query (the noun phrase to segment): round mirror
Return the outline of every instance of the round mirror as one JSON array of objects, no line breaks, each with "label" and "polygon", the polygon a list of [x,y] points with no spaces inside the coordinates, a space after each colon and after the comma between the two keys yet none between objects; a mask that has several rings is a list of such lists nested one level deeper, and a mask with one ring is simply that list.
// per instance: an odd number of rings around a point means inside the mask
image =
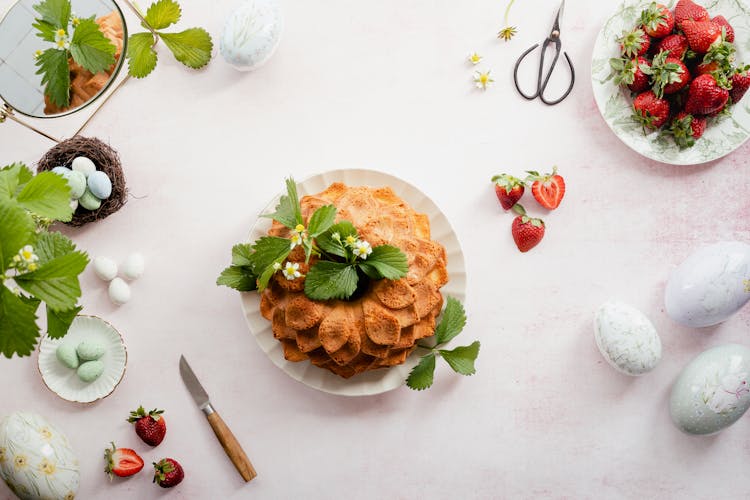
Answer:
[{"label": "round mirror", "polygon": [[10,9],[0,23],[0,98],[17,111],[28,116],[42,118],[62,116],[78,111],[98,98],[116,78],[122,66],[126,51],[127,29],[122,12],[114,0],[19,0]]}]

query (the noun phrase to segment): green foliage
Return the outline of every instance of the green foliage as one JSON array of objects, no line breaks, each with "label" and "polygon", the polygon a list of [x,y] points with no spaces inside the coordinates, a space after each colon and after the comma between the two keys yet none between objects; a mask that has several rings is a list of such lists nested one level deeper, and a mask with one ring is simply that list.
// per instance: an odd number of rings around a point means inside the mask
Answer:
[{"label": "green foliage", "polygon": [[43,22],[55,28],[67,28],[69,22],[71,11],[71,5],[69,0],[45,0],[37,4],[32,7],[39,13],[40,17],[36,22]]},{"label": "green foliage", "polygon": [[451,350],[440,349],[438,348],[457,336],[463,329],[466,323],[465,311],[461,303],[456,299],[449,297],[441,319],[435,330],[434,338],[436,345],[432,347],[421,345],[419,346],[430,350],[423,356],[419,363],[410,373],[406,381],[408,387],[415,390],[422,390],[428,388],[432,385],[436,363],[435,359],[439,354],[455,372],[464,375],[472,375],[476,372],[474,364],[480,349],[480,342],[476,341],[467,346],[457,347]]},{"label": "green foliage", "polygon": [[[48,232],[46,228],[52,220],[69,220],[71,213],[69,202],[70,189],[64,179],[52,173],[44,173],[34,176],[24,164],[14,164],[0,169],[0,350],[6,357],[30,355],[39,336],[36,312],[43,300],[45,304],[49,335],[55,338],[65,335],[73,319],[82,309],[76,304],[81,294],[78,277],[88,263],[88,258],[85,253],[77,251],[73,242],[58,232]],[[28,260],[19,252],[28,250],[27,246],[31,247],[31,256]]]},{"label": "green foliage", "polygon": [[290,229],[295,229],[296,226],[304,223],[301,213],[299,198],[294,181],[291,178],[286,180],[287,194],[281,196],[274,213],[261,215],[261,217],[270,218],[282,224]]},{"label": "green foliage", "polygon": [[55,105],[62,107],[68,106],[70,102],[70,75],[67,51],[52,48],[48,48],[36,59],[36,65],[38,68],[36,74],[42,75],[41,83],[45,88],[44,92]]},{"label": "green foliage", "polygon": [[70,51],[75,61],[89,71],[95,74],[104,71],[115,63],[115,56],[116,48],[112,43],[101,31],[97,23],[91,19],[80,19],[78,24],[75,28],[70,45]]},{"label": "green foliage", "polygon": [[408,271],[408,263],[406,255],[399,248],[389,245],[382,245],[374,248],[367,260],[360,262],[359,266],[371,279],[386,279],[395,280],[405,276]]},{"label": "green foliage", "polygon": [[347,263],[321,261],[314,265],[310,270],[306,277],[305,284],[305,294],[312,300],[346,299],[352,295],[357,288],[358,278],[355,265]]},{"label": "green foliage", "polygon": [[160,38],[177,60],[184,65],[194,69],[202,68],[210,61],[213,44],[211,37],[203,28],[194,27],[175,33],[167,33],[162,30],[178,22],[181,16],[181,7],[175,0],[158,0],[150,5],[144,17],[145,21],[142,26],[150,31],[146,33],[137,33],[129,37],[127,54],[128,64],[128,71],[131,76],[142,79],[155,69],[157,62],[157,55],[153,47]]}]

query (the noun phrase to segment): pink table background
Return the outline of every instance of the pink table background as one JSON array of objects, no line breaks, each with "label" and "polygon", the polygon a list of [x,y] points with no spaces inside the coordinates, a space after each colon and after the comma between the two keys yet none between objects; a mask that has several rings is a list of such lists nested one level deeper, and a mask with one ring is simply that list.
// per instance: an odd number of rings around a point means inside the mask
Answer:
[{"label": "pink table background", "polygon": [[[615,8],[615,2],[570,1],[562,23],[563,43],[578,71],[575,90],[563,104],[551,108],[521,99],[512,87],[511,68],[518,54],[547,35],[558,1],[525,0],[514,6],[511,18],[520,32],[509,44],[495,39],[506,2],[425,0],[364,2],[282,0],[286,24],[279,51],[263,69],[250,74],[237,73],[218,56],[206,70],[190,75],[161,46],[158,69],[145,80],[128,82],[84,131],[111,143],[121,154],[133,198],[118,215],[70,234],[91,256],[106,255],[120,260],[134,250],[147,255],[147,272],[133,287],[133,301],[120,308],[110,305],[105,286],[88,269],[82,278],[84,311],[110,320],[126,338],[130,362],[124,380],[112,396],[90,407],[63,402],[43,386],[33,358],[0,360],[0,415],[23,408],[44,414],[68,434],[81,461],[80,498],[282,499],[467,498],[742,498],[748,494],[749,417],[714,438],[688,437],[672,427],[666,405],[671,384],[683,366],[705,348],[728,342],[748,343],[749,308],[718,327],[701,331],[679,327],[664,314],[663,291],[669,271],[699,245],[724,239],[750,239],[750,180],[746,168],[749,146],[716,163],[693,167],[671,167],[646,160],[625,147],[609,130],[595,108],[589,77],[591,48],[600,26]],[[434,388],[419,394],[403,388],[375,397],[348,399],[309,390],[272,365],[247,331],[236,293],[213,285],[234,243],[243,239],[258,213],[290,173],[299,179],[324,170],[353,167],[384,170],[416,185],[437,201],[456,229],[466,254],[469,283],[465,340],[483,342],[476,376],[464,379],[439,366]],[[643,310],[657,326],[665,349],[662,363],[651,374],[634,380],[618,374],[604,362],[593,342],[592,316],[599,303],[617,297]],[[526,198],[526,207],[547,219],[547,235],[540,246],[524,256],[517,251],[510,236],[511,215],[502,213],[488,179],[495,173],[546,170],[555,163],[564,175],[569,189],[560,209],[547,215]],[[185,354],[260,473],[255,481],[243,484],[178,378],[179,354]],[[140,451],[148,463],[167,455],[181,460],[188,476],[179,487],[165,492],[151,484],[148,473],[110,484],[103,473],[102,449],[112,440]],[[37,160],[52,143],[8,122],[0,127],[0,163]],[[140,443],[124,419],[138,405],[165,407],[169,430],[164,443],[154,450]],[[204,25],[216,38],[235,1],[183,0],[183,26]],[[465,57],[472,50],[480,51],[497,82],[488,92],[473,90]],[[52,130],[66,130],[63,122],[45,125]],[[0,499],[11,494],[0,484]]]}]

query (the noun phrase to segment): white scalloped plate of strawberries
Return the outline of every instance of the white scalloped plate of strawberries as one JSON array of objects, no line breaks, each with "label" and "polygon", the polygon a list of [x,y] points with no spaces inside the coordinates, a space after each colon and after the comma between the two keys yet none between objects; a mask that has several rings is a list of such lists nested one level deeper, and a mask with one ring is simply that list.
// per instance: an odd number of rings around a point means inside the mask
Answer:
[{"label": "white scalloped plate of strawberries", "polygon": [[750,93],[743,95],[750,85],[750,74],[744,64],[750,64],[750,9],[740,0],[692,0],[673,0],[659,4],[650,0],[628,0],[620,6],[613,16],[605,23],[596,40],[592,58],[592,85],[597,104],[604,119],[616,135],[633,150],[653,160],[676,165],[700,164],[718,159],[734,151],[750,137]]}]

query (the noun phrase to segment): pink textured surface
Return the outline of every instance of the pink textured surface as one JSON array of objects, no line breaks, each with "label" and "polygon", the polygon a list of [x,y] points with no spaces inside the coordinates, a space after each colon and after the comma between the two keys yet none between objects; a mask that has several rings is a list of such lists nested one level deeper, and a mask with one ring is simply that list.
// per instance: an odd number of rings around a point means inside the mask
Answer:
[{"label": "pink textured surface", "polygon": [[[161,47],[159,68],[145,80],[128,82],[85,131],[108,142],[120,152],[134,199],[110,219],[69,234],[93,256],[106,255],[121,260],[137,249],[147,257],[147,273],[133,285],[133,301],[118,309],[108,302],[105,285],[87,269],[83,279],[85,312],[107,318],[125,335],[130,362],[123,383],[111,397],[93,406],[72,406],[46,391],[36,371],[36,358],[0,360],[0,413],[26,408],[47,416],[68,433],[81,460],[81,498],[350,498],[578,498],[744,498],[750,488],[746,472],[750,430],[747,416],[717,437],[699,438],[683,435],[671,425],[667,404],[670,387],[683,365],[705,348],[727,342],[748,343],[749,309],[718,327],[701,331],[676,326],[664,313],[663,292],[669,271],[700,244],[727,239],[750,240],[748,146],[711,165],[675,168],[646,160],[622,145],[597,113],[589,82],[591,48],[600,26],[615,7],[615,2],[569,1],[563,22],[563,44],[577,68],[576,88],[565,102],[553,108],[519,98],[512,86],[511,67],[518,54],[547,35],[557,1],[519,1],[510,15],[520,34],[508,44],[495,39],[506,3],[487,0],[456,2],[427,0],[363,2],[283,0],[286,28],[277,54],[258,73],[238,74],[217,57],[206,70],[190,75]],[[242,240],[260,209],[290,173],[299,178],[324,170],[353,167],[381,169],[415,184],[440,204],[463,244],[469,277],[467,342],[479,337],[483,345],[474,378],[461,378],[440,365],[435,386],[424,394],[402,389],[376,397],[347,399],[311,391],[273,366],[247,332],[236,294],[213,285],[233,243]],[[641,309],[655,323],[665,348],[662,363],[650,374],[634,380],[618,374],[603,361],[593,342],[592,317],[598,304],[615,297]],[[512,216],[501,211],[489,180],[494,173],[549,169],[555,163],[567,180],[568,191],[560,209],[547,215],[528,197],[521,203],[548,222],[545,240],[528,254],[518,253],[509,234]],[[177,361],[184,352],[258,470],[258,478],[246,486],[241,482],[179,380]],[[187,473],[184,483],[168,493],[152,485],[146,474],[109,484],[102,472],[101,452],[110,439],[140,451],[147,463],[168,455],[181,461]],[[165,442],[153,451],[140,443],[125,421],[128,411],[140,405],[165,407],[169,429]],[[0,125],[0,164],[22,159],[33,163],[51,144],[14,124]],[[183,26],[204,25],[216,37],[234,2],[183,0]],[[484,93],[473,89],[466,54],[475,50],[486,57],[480,68],[490,69],[497,83]],[[0,484],[0,499],[10,493]]]}]

